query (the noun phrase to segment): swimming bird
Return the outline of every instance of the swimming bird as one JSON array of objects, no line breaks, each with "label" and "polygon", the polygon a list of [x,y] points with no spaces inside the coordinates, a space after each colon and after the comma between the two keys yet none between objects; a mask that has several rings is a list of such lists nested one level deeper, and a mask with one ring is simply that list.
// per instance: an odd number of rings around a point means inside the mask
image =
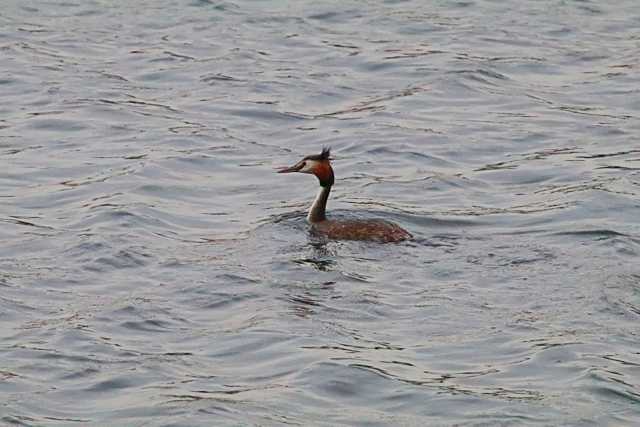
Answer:
[{"label": "swimming bird", "polygon": [[396,224],[382,219],[334,220],[326,218],[326,207],[330,192],[334,182],[334,173],[330,161],[330,148],[324,148],[320,154],[307,156],[291,167],[280,169],[277,173],[290,173],[295,172],[313,174],[318,178],[320,186],[318,193],[308,213],[307,218],[312,227],[313,232],[331,239],[340,240],[366,240],[382,242],[397,242],[412,238],[411,234]]}]

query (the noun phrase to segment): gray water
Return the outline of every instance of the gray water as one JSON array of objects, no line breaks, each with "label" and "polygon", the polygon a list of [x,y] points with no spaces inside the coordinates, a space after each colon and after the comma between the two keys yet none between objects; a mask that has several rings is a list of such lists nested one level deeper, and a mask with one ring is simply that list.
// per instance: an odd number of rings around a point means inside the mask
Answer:
[{"label": "gray water", "polygon": [[[637,425],[640,421],[640,7],[636,0],[444,1],[55,1],[21,2],[4,2],[0,12],[0,417],[1,425],[64,426],[356,425],[361,426],[492,425]],[[276,170],[324,147],[332,146],[337,181],[329,203],[330,215],[389,219],[410,230],[415,239],[401,244],[325,241],[310,236],[304,217],[318,186],[313,176],[274,174]]]}]

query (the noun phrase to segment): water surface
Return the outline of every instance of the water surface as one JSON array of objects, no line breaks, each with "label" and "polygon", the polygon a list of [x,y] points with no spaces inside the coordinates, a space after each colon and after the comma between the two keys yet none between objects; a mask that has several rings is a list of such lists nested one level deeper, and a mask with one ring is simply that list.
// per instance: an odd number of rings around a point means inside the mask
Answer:
[{"label": "water surface", "polygon": [[[0,12],[0,238],[0,420],[3,425],[48,426],[369,425],[636,425],[640,419],[640,355],[637,336],[640,317],[640,73],[640,12],[635,1],[406,1],[301,1],[7,2]],[[273,170],[326,147],[333,147],[337,180],[329,206],[332,215],[385,218],[403,225],[416,239],[402,244],[320,241],[309,236],[304,216],[318,185],[311,176],[277,175]]]}]

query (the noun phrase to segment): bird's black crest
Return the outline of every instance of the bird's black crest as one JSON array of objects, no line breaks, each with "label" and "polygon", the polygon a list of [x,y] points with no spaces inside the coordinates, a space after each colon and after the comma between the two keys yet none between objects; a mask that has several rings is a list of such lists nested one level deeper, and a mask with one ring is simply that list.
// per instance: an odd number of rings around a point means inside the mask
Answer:
[{"label": "bird's black crest", "polygon": [[329,147],[323,147],[322,151],[320,154],[307,156],[302,160],[329,160],[330,158],[330,152],[331,148]]}]

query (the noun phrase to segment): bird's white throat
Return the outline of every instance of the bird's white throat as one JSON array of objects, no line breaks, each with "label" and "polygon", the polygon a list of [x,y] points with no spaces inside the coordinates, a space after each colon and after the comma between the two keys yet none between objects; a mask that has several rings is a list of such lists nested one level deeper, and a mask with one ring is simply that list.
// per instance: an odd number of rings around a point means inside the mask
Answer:
[{"label": "bird's white throat", "polygon": [[329,195],[331,188],[330,186],[321,186],[307,216],[307,220],[311,223],[315,223],[320,222],[326,220],[326,206]]}]

